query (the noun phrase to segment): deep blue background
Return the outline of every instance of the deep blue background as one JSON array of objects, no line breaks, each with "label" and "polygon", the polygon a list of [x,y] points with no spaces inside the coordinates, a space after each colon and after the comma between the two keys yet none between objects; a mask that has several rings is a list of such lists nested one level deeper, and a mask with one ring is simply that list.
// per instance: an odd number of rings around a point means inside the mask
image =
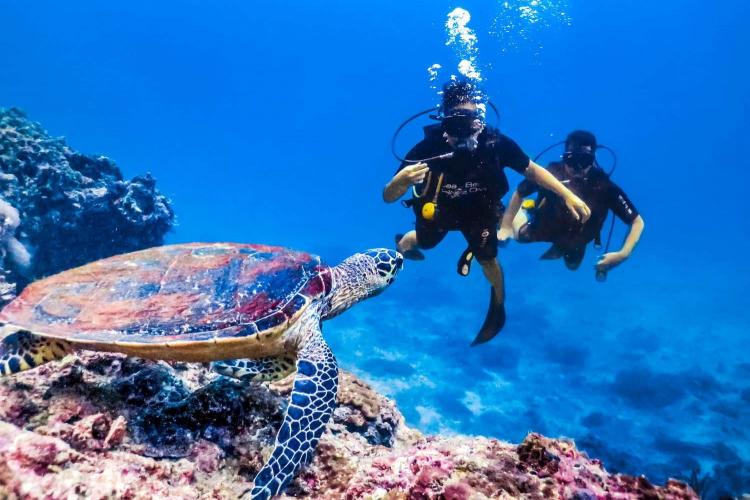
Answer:
[{"label": "deep blue background", "polygon": [[[110,155],[129,176],[150,170],[174,203],[180,222],[170,241],[219,240],[275,243],[317,252],[332,262],[362,248],[391,245],[394,232],[410,228],[410,211],[382,203],[379,192],[396,166],[388,150],[390,134],[403,118],[436,102],[425,68],[441,62],[449,75],[457,61],[445,44],[445,15],[458,4],[472,12],[488,94],[502,110],[502,129],[532,154],[576,128],[590,128],[621,157],[615,180],[625,188],[646,219],[646,233],[635,254],[602,285],[592,280],[593,249],[578,274],[535,260],[543,246],[510,247],[501,255],[507,271],[510,321],[502,336],[489,345],[471,351],[467,345],[483,317],[487,290],[479,273],[464,281],[452,272],[462,241],[452,236],[423,263],[410,264],[391,291],[327,325],[327,334],[340,360],[397,399],[410,423],[428,431],[475,433],[518,442],[528,430],[570,436],[614,470],[647,474],[655,480],[687,473],[699,464],[731,492],[750,491],[750,409],[747,291],[750,284],[747,204],[749,109],[748,64],[750,6],[740,0],[712,4],[690,0],[610,2],[569,0],[570,25],[535,31],[532,41],[490,35],[500,1],[322,2],[28,2],[4,0],[0,6],[0,106],[18,106],[78,151]],[[415,126],[401,138],[402,152],[420,135]],[[507,51],[507,40],[519,41],[519,48]]]}]

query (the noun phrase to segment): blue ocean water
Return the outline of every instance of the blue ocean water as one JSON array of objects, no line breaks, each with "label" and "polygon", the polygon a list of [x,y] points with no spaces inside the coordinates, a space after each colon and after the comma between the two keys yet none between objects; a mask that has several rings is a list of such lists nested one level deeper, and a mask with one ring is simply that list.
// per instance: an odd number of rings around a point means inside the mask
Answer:
[{"label": "blue ocean water", "polygon": [[[512,245],[501,252],[508,289],[508,325],[492,343],[473,349],[468,346],[485,314],[487,286],[478,270],[462,279],[453,270],[464,241],[453,234],[423,262],[409,264],[390,291],[326,324],[326,335],[342,364],[397,400],[409,423],[425,431],[481,434],[517,442],[529,431],[570,437],[613,470],[645,475],[657,482],[701,468],[730,492],[750,491],[750,364],[747,354],[750,223],[746,215],[747,151],[750,123],[747,58],[750,6],[741,0],[710,4],[693,0],[610,2],[587,0],[352,2],[142,2],[27,2],[4,0],[0,8],[0,107],[18,106],[81,152],[110,155],[129,176],[150,170],[174,203],[179,223],[169,242],[221,240],[278,244],[316,252],[332,263],[360,249],[392,245],[393,234],[411,228],[412,212],[381,201],[381,190],[398,165],[388,152],[391,133],[404,118],[437,102],[426,69],[436,62],[443,66],[439,82],[456,72],[458,57],[446,43],[445,16],[459,5],[471,13],[484,89],[502,112],[501,129],[532,155],[576,127],[590,129],[620,156],[615,179],[626,190],[646,220],[646,231],[633,257],[601,284],[593,281],[594,250],[577,273],[536,258],[546,247]],[[416,125],[399,138],[402,153],[421,136]],[[618,245],[625,229],[619,224],[613,241]]]}]

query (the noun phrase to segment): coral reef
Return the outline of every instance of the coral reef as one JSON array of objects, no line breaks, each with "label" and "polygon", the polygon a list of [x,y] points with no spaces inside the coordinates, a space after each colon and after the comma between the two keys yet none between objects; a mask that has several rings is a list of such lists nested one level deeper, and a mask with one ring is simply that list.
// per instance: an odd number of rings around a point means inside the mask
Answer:
[{"label": "coral reef", "polygon": [[[247,489],[273,443],[292,378],[270,385],[246,384],[219,376],[201,365],[147,361],[116,354],[82,353],[0,380],[0,498],[56,499],[71,498],[235,498]],[[571,442],[530,434],[518,445],[480,437],[451,436],[429,437],[407,427],[395,404],[352,375],[342,372],[337,408],[312,462],[287,489],[285,497],[356,499],[360,498],[427,499],[541,498],[642,498],[691,499],[699,497],[685,484],[674,480],[657,487],[643,477],[609,474],[598,460],[588,458]]]},{"label": "coral reef", "polygon": [[118,167],[104,156],[90,157],[74,151],[60,138],[52,138],[36,123],[32,122],[18,109],[0,110],[0,265],[3,271],[0,277],[0,306],[6,302],[29,281],[104,257],[161,244],[166,233],[173,226],[174,214],[168,200],[156,190],[154,179],[148,174],[125,180]]}]

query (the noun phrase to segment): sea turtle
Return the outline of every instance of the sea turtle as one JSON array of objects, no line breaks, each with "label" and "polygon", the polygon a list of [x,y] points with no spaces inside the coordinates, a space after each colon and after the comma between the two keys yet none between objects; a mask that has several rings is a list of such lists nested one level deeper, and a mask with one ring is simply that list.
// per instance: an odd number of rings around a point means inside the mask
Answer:
[{"label": "sea turtle", "polygon": [[333,268],[322,264],[318,256],[274,246],[227,243],[193,243],[158,247],[103,259],[32,283],[0,312],[0,376],[13,374],[65,356],[76,350],[120,352],[142,358],[194,362],[213,362],[212,367],[223,375],[256,381],[281,379],[297,369],[290,402],[276,438],[272,455],[256,476],[250,496],[261,500],[281,492],[301,466],[309,462],[335,406],[338,375],[337,363],[321,332],[321,321],[335,316],[361,300],[373,296],[391,284],[404,259],[396,250],[375,249],[355,254]]}]

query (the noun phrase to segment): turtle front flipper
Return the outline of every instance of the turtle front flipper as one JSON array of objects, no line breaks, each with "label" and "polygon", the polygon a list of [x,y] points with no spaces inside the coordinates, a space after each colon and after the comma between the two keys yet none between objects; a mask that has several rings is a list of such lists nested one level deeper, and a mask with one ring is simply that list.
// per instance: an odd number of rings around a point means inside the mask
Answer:
[{"label": "turtle front flipper", "polygon": [[280,380],[295,371],[295,358],[290,356],[280,356],[276,357],[268,357],[255,360],[245,359],[218,361],[211,364],[211,369],[223,375],[242,380],[257,382],[270,382]]},{"label": "turtle front flipper", "polygon": [[25,330],[7,326],[3,326],[0,332],[5,335],[0,342],[0,376],[10,375],[33,368],[50,361],[63,358],[72,351],[70,344],[64,341],[42,337]]},{"label": "turtle front flipper", "polygon": [[282,424],[277,434],[274,449],[269,460],[255,477],[254,486],[249,492],[253,500],[267,499],[280,493],[300,468],[312,460],[315,448],[335,408],[338,382],[338,368],[336,359],[322,336],[319,323],[316,323],[305,342],[298,351],[297,370],[290,401]]}]

